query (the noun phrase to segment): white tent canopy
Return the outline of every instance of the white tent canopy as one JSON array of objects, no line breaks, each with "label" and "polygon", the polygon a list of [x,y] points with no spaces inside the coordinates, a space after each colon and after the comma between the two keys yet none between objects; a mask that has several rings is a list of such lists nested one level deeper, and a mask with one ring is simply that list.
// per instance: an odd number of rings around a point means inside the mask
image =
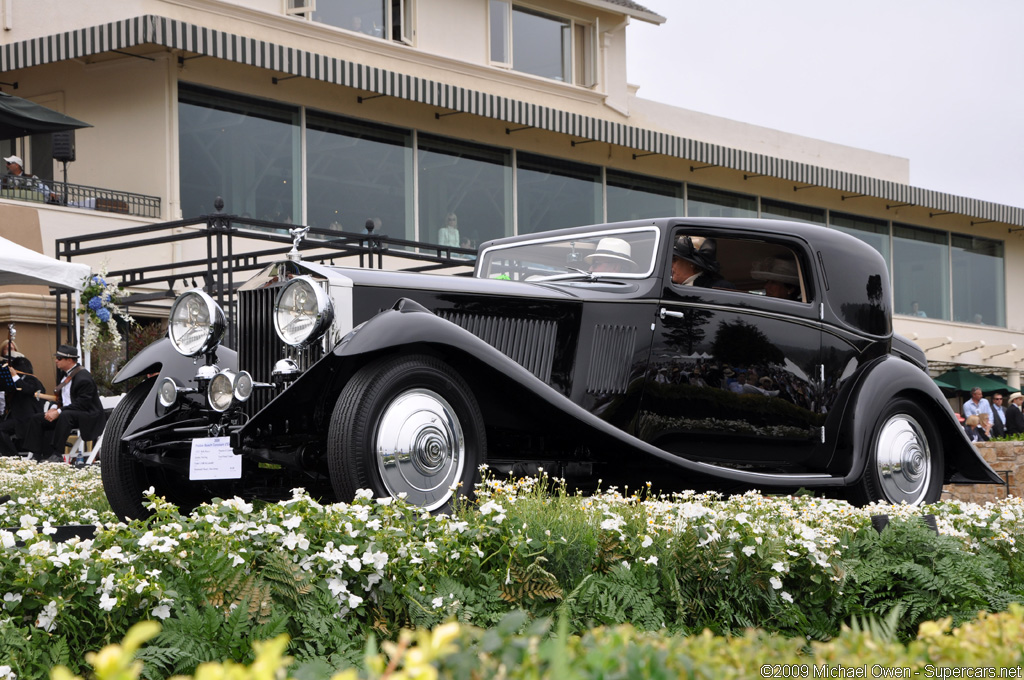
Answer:
[{"label": "white tent canopy", "polygon": [[84,287],[87,278],[91,273],[91,268],[86,264],[64,262],[44,255],[0,237],[0,285],[42,285],[79,291]]}]

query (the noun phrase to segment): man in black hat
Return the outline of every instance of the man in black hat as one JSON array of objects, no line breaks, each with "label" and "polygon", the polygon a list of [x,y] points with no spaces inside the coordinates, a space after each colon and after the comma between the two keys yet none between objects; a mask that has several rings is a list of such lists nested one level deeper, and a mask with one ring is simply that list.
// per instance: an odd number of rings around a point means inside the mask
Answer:
[{"label": "man in black hat", "polygon": [[18,446],[14,443],[13,436],[23,440],[27,421],[34,416],[41,415],[43,405],[35,396],[36,392],[43,392],[43,384],[34,376],[31,362],[24,355],[11,358],[9,366],[0,370],[10,370],[13,387],[5,390],[6,404],[6,412],[0,425],[0,455],[13,456],[18,455]]},{"label": "man in black hat", "polygon": [[40,456],[40,462],[63,462],[63,455],[69,433],[73,428],[78,428],[86,439],[95,439],[102,430],[104,414],[96,386],[89,372],[78,363],[78,350],[71,345],[60,345],[55,355],[56,367],[65,375],[56,388],[57,407],[28,419],[25,436],[25,447]]},{"label": "man in black hat", "polygon": [[717,257],[717,243],[714,239],[687,235],[677,238],[674,245],[672,264],[672,282],[677,285],[713,288],[734,288],[731,283],[719,277],[720,266]]}]

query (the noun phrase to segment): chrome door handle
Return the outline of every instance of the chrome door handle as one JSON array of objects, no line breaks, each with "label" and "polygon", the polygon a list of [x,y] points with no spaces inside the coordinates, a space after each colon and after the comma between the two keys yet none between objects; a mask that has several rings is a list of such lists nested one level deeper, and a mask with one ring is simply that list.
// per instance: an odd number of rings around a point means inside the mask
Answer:
[{"label": "chrome door handle", "polygon": [[667,317],[680,318],[684,318],[684,313],[676,311],[670,311],[663,307],[660,309],[659,316],[663,320]]}]

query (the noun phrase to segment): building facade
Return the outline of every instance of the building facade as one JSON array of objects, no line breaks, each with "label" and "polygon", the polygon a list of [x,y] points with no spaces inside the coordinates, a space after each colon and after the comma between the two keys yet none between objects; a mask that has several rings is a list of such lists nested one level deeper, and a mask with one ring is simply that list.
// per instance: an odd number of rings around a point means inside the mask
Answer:
[{"label": "building facade", "polygon": [[[644,101],[626,79],[626,35],[631,23],[667,20],[630,0],[135,0],[80,2],[0,0],[4,30],[0,45],[0,88],[93,124],[76,132],[74,162],[55,162],[52,138],[44,135],[0,142],[4,157],[14,152],[59,195],[72,196],[70,186],[81,187],[82,200],[33,200],[0,192],[0,234],[52,254],[58,237],[205,215],[220,195],[229,214],[352,232],[372,221],[377,232],[426,243],[472,247],[487,239],[582,224],[670,215],[745,216],[804,221],[851,233],[879,250],[891,267],[897,331],[919,343],[936,369],[959,363],[1017,384],[1024,360],[1024,311],[1014,308],[1006,292],[1021,287],[1023,209],[908,186],[909,161]],[[36,322],[48,296],[23,290],[0,292],[0,321]],[[153,262],[173,262],[188,256],[170,245],[144,251]],[[83,257],[95,268],[121,265]]]}]

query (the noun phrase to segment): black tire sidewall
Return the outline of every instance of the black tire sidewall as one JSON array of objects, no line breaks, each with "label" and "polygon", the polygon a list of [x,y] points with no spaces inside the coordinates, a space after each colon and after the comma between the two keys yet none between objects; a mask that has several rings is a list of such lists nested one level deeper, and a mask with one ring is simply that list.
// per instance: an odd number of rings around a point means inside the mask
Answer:
[{"label": "black tire sidewall", "polygon": [[128,426],[147,399],[153,386],[153,381],[147,381],[130,390],[116,406],[109,419],[103,433],[103,445],[100,456],[101,477],[105,494],[114,513],[121,519],[143,519],[151,513],[144,507],[142,493],[150,486],[149,478],[143,465],[132,457],[123,438]]}]

